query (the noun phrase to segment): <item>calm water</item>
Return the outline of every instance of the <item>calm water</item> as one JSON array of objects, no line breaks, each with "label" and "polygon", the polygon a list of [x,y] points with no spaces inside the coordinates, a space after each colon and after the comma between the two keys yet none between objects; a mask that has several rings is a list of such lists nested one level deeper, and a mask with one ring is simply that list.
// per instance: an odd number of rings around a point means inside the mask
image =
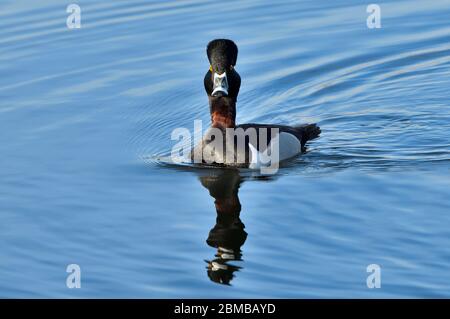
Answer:
[{"label": "calm water", "polygon": [[[382,1],[382,29],[366,28],[368,1],[235,1],[225,4],[215,1],[76,1],[82,8],[82,29],[68,31],[66,24],[68,1],[47,0],[35,1],[1,0],[0,9],[0,297],[289,297],[450,297],[450,14],[450,1]],[[236,68],[243,78],[236,121],[294,124],[316,121],[322,128],[322,137],[310,144],[308,153],[288,163],[275,177],[265,179],[246,171],[198,169],[166,165],[154,159],[168,152],[175,143],[169,138],[174,127],[192,128],[194,119],[210,120],[202,78],[209,66],[204,51],[208,41],[221,36],[235,40],[240,50]],[[82,267],[81,289],[66,288],[66,265],[74,263]],[[381,266],[381,289],[366,288],[366,266],[374,263]]]}]

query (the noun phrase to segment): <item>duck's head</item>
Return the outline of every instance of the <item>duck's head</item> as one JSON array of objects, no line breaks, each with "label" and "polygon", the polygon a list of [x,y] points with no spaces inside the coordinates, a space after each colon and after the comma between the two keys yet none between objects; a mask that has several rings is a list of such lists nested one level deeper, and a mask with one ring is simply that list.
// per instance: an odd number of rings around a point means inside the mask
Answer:
[{"label": "duck's head", "polygon": [[216,121],[214,119],[214,112],[217,120],[223,119],[221,123],[215,125],[228,127],[232,124],[234,127],[235,113],[235,106],[241,83],[241,79],[235,68],[238,53],[238,49],[236,45],[233,41],[226,39],[217,39],[210,42],[207,46],[207,55],[210,63],[210,67],[205,76],[204,81],[205,89],[210,101],[211,113],[213,121],[213,126]]}]

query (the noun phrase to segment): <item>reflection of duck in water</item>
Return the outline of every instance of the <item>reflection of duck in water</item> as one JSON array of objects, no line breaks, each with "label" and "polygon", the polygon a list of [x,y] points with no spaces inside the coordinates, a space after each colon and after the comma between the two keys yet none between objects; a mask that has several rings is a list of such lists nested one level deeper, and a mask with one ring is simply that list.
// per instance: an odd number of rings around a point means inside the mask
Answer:
[{"label": "reflection of duck in water", "polygon": [[207,272],[210,279],[215,282],[228,285],[233,277],[233,273],[241,268],[230,264],[229,261],[240,261],[242,256],[240,248],[244,243],[248,235],[244,230],[245,227],[239,218],[241,209],[241,205],[238,196],[238,190],[241,183],[241,178],[237,170],[223,170],[219,171],[215,171],[215,175],[204,176],[200,178],[202,185],[208,189],[211,196],[215,198],[215,205],[217,213],[216,225],[211,229],[207,241],[207,245],[218,249],[214,260],[208,261]]}]

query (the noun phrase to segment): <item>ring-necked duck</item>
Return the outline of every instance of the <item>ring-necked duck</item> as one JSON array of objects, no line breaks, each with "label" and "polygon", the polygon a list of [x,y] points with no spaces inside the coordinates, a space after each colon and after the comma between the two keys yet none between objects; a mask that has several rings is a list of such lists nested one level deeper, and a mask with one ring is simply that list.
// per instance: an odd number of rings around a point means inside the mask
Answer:
[{"label": "ring-necked duck", "polygon": [[[204,78],[204,85],[209,101],[211,120],[211,130],[220,130],[224,133],[228,129],[233,129],[235,136],[231,139],[223,138],[223,148],[218,149],[212,141],[217,138],[216,134],[206,134],[202,142],[194,148],[191,156],[193,160],[201,158],[206,154],[210,155],[209,161],[220,164],[253,168],[258,168],[267,156],[275,151],[279,153],[278,160],[281,161],[293,157],[305,151],[306,142],[320,136],[320,128],[315,124],[306,124],[292,127],[283,125],[271,124],[256,124],[252,123],[236,125],[235,121],[236,115],[236,104],[241,82],[240,76],[235,69],[239,49],[233,41],[226,39],[217,39],[210,42],[207,46],[207,54],[210,64],[210,68]],[[245,140],[244,147],[237,147],[236,142],[239,138],[240,133]],[[249,133],[256,132],[256,139],[251,138]],[[267,137],[261,135],[267,133]]]}]

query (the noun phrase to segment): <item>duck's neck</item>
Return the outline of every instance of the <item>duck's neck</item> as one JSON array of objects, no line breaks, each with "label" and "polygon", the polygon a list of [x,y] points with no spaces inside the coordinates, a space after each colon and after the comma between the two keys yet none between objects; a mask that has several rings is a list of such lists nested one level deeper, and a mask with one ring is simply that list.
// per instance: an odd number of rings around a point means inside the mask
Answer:
[{"label": "duck's neck", "polygon": [[209,99],[211,118],[211,126],[217,128],[225,129],[226,128],[235,128],[236,106],[236,101],[231,98],[227,97],[211,97],[210,95]]}]

